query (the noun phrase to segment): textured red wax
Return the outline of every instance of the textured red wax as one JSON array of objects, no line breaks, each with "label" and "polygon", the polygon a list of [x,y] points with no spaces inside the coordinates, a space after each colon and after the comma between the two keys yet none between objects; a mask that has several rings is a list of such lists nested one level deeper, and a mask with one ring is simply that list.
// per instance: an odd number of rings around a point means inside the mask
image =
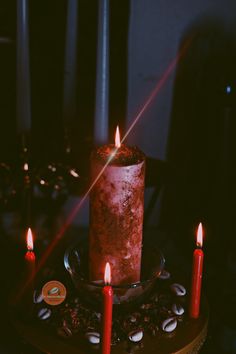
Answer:
[{"label": "textured red wax", "polygon": [[[138,148],[122,145],[95,185],[90,195],[90,221],[89,244],[89,257],[90,279],[95,281],[103,279],[103,275],[106,262],[110,263],[112,270],[112,284],[118,285],[136,282],[140,280],[142,240],[144,201],[145,156]],[[104,145],[93,152],[91,156],[91,174],[92,182],[96,178],[116,147],[113,145]]]},{"label": "textured red wax", "polygon": [[193,259],[192,278],[192,282],[190,300],[189,314],[191,318],[198,318],[199,316],[200,311],[201,293],[202,277],[203,265],[204,254],[202,249],[195,249],[194,253],[193,254]]},{"label": "textured red wax", "polygon": [[110,354],[111,346],[112,323],[112,316],[113,296],[113,290],[111,286],[108,285],[103,288],[103,321],[102,342],[102,354]]}]

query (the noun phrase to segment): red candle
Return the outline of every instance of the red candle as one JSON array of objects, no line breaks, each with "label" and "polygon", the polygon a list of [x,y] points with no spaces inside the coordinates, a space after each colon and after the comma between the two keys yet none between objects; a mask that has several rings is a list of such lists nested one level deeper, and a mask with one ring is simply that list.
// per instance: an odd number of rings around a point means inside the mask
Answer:
[{"label": "red candle", "polygon": [[194,250],[193,257],[192,282],[190,300],[190,306],[189,311],[191,319],[192,318],[198,318],[199,316],[200,308],[201,292],[202,276],[203,264],[204,254],[202,249],[203,239],[203,230],[201,222],[198,227],[197,234],[197,240],[196,242],[197,248]]},{"label": "red candle", "polygon": [[140,281],[142,246],[142,237],[144,205],[145,156],[138,148],[125,145],[120,140],[119,130],[117,129],[115,139],[115,144],[104,145],[94,150],[91,155],[91,178],[93,182],[97,177],[106,163],[110,161],[94,186],[90,194],[90,217],[89,250],[90,280],[97,281],[103,279],[105,263],[109,262],[112,268],[112,281],[113,285],[128,284]]},{"label": "red candle", "polygon": [[31,229],[29,228],[27,232],[27,237],[26,241],[27,247],[27,251],[25,255],[25,259],[26,275],[26,280],[25,278],[27,290],[30,292],[33,292],[33,287],[35,272],[35,263],[36,259],[35,254],[33,250],[34,248],[33,241],[33,237]]},{"label": "red candle", "polygon": [[111,343],[112,325],[112,316],[113,294],[113,290],[110,284],[111,282],[111,275],[110,264],[106,263],[104,278],[105,285],[103,289],[103,322],[102,343],[102,354],[110,354]]}]

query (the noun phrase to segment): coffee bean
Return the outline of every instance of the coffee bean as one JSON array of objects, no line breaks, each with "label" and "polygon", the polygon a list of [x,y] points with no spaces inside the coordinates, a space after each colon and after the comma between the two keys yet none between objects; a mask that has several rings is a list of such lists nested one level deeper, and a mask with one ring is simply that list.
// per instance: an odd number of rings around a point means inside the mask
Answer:
[{"label": "coffee bean", "polygon": [[175,315],[180,316],[184,314],[184,312],[185,312],[183,307],[179,304],[173,304],[172,307],[172,311]]},{"label": "coffee bean", "polygon": [[50,309],[46,308],[41,308],[38,313],[38,317],[42,320],[46,320],[47,319],[51,316],[51,312],[52,312]]},{"label": "coffee bean", "polygon": [[175,295],[180,296],[184,296],[186,294],[186,290],[185,287],[180,284],[176,283],[175,283],[171,285],[171,290],[173,291]]},{"label": "coffee bean", "polygon": [[165,270],[164,269],[158,277],[160,279],[165,280],[170,278],[170,273],[167,271]]},{"label": "coffee bean", "polygon": [[38,304],[42,302],[44,298],[43,297],[41,290],[40,291],[36,290],[35,290],[33,294],[33,302],[36,304]]},{"label": "coffee bean", "polygon": [[173,331],[175,330],[177,326],[177,322],[176,318],[172,317],[170,317],[163,321],[161,326],[163,331],[168,333]]},{"label": "coffee bean", "polygon": [[138,342],[142,340],[143,336],[143,331],[141,330],[135,330],[137,331],[133,331],[129,333],[129,340],[132,342]]},{"label": "coffee bean", "polygon": [[97,332],[87,332],[85,335],[86,338],[88,339],[89,343],[94,344],[99,344],[100,342],[100,334]]}]

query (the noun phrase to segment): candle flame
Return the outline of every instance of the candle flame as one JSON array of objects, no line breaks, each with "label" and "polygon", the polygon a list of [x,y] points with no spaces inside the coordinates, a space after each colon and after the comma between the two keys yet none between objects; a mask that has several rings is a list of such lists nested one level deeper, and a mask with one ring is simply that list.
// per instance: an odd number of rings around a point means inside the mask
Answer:
[{"label": "candle flame", "polygon": [[121,146],[120,137],[119,126],[116,127],[115,140],[115,146],[116,148],[120,148]]},{"label": "candle flame", "polygon": [[109,262],[107,262],[105,267],[104,280],[105,284],[110,284],[111,282],[111,270]]},{"label": "candle flame", "polygon": [[26,239],[27,244],[27,248],[29,251],[33,251],[34,246],[33,241],[33,237],[32,233],[31,228],[28,228],[27,235],[27,241]]},{"label": "candle flame", "polygon": [[203,243],[203,229],[201,221],[198,226],[197,233],[197,238],[196,243],[198,247],[202,247]]}]

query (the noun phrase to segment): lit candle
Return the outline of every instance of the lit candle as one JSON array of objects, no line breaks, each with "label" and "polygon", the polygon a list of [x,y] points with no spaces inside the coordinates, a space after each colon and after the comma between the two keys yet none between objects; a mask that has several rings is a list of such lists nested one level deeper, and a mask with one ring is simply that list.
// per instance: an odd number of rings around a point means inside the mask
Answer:
[{"label": "lit candle", "polygon": [[202,223],[200,223],[198,227],[196,244],[197,248],[194,250],[193,257],[192,281],[190,300],[190,306],[189,311],[191,319],[192,318],[198,318],[199,316],[200,308],[201,292],[202,276],[203,264],[204,254],[202,249],[203,239],[203,232]]},{"label": "lit candle", "polygon": [[97,144],[106,143],[108,138],[108,113],[109,91],[109,0],[99,0],[99,10],[98,29],[97,52],[97,64],[96,87],[96,95],[95,118],[95,141]]},{"label": "lit candle", "polygon": [[33,291],[33,288],[35,272],[35,263],[36,259],[34,251],[33,238],[32,232],[30,228],[28,228],[27,235],[26,243],[27,245],[27,251],[25,255],[26,276],[26,283],[27,289],[32,295]]},{"label": "lit candle", "polygon": [[111,343],[112,325],[112,317],[113,295],[113,290],[111,285],[111,273],[110,264],[106,262],[104,277],[104,281],[106,285],[104,286],[103,291],[103,322],[102,343],[102,354],[110,354]]},{"label": "lit candle", "polygon": [[93,182],[95,180],[108,160],[110,161],[94,186],[90,196],[90,217],[89,250],[90,280],[103,280],[103,273],[106,262],[109,262],[112,268],[112,283],[116,285],[134,283],[140,280],[143,223],[144,201],[145,156],[138,148],[126,146],[120,142],[119,131],[117,128],[115,141],[116,145],[112,144],[102,146],[93,151],[91,158],[91,177]]}]

